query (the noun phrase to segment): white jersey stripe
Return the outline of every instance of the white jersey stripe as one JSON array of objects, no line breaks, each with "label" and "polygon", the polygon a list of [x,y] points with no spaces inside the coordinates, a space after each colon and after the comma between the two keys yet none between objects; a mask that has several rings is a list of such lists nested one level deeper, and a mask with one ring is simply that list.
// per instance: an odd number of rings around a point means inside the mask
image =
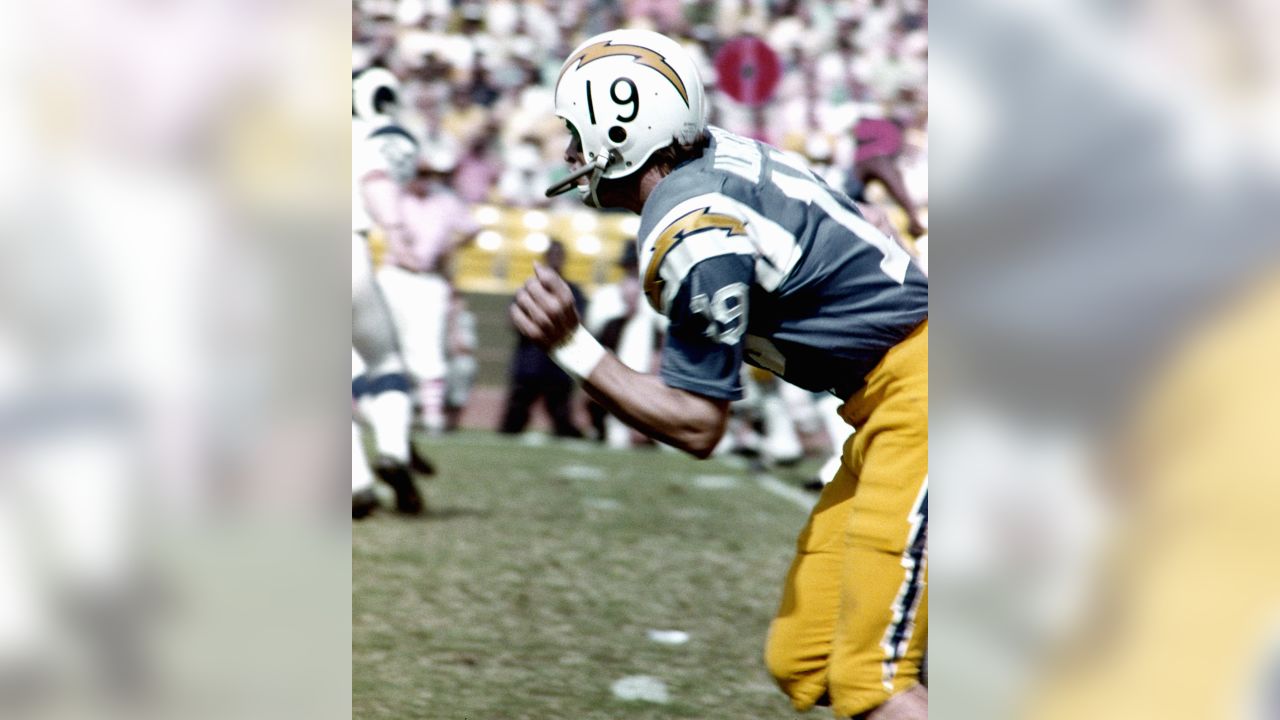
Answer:
[{"label": "white jersey stripe", "polygon": [[662,293],[661,312],[666,315],[685,278],[693,267],[703,261],[714,257],[737,254],[754,256],[754,249],[748,238],[738,235],[728,235],[720,229],[712,229],[691,235],[675,246],[666,254],[659,272],[664,282]]},{"label": "white jersey stripe", "polygon": [[815,204],[830,217],[853,232],[858,237],[880,250],[883,256],[880,267],[891,278],[899,284],[904,283],[911,261],[910,255],[895,241],[887,237],[871,224],[845,208],[825,189],[813,180],[792,176],[786,173],[771,172],[771,180],[787,197],[811,204]]},{"label": "white jersey stripe", "polygon": [[[665,315],[669,306],[669,296],[673,297],[689,268],[698,261],[716,255],[731,252],[752,254],[755,258],[756,284],[769,293],[777,289],[789,276],[802,257],[803,252],[794,235],[777,223],[748,206],[722,193],[706,193],[688,199],[678,204],[665,214],[641,244],[641,267],[646,268],[651,260],[658,237],[675,221],[690,212],[702,208],[708,208],[710,212],[727,214],[745,221],[749,237],[731,236],[712,231],[698,234],[733,242],[732,248],[715,253],[715,246],[697,249],[698,258],[687,266],[681,263],[679,271],[669,270],[671,253],[664,260],[660,272],[665,284],[661,312]],[[738,240],[748,240],[745,248]]]}]

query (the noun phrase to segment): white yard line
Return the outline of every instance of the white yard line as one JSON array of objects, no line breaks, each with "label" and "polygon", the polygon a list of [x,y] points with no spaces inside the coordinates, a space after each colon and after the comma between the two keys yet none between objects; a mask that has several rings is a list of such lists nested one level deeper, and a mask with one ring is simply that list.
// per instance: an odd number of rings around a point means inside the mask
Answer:
[{"label": "white yard line", "polygon": [[[756,482],[762,489],[791,503],[806,511],[811,510],[817,501],[817,495],[786,483],[771,475],[766,474],[755,477]],[[444,438],[443,444],[452,444],[465,446],[510,447],[514,442],[509,438],[501,436],[468,434],[461,436],[455,435]],[[566,445],[573,444],[576,451],[591,453],[628,453],[634,451],[628,450],[612,449],[585,441],[564,441],[533,445],[520,443],[522,448],[533,449],[567,449]],[[712,460],[732,469],[743,470],[747,467],[746,461],[735,456],[729,455]]]},{"label": "white yard line", "polygon": [[555,472],[561,477],[572,480],[582,480],[597,481],[609,479],[609,474],[603,469],[593,465],[573,464],[565,464],[557,468]]},{"label": "white yard line", "polygon": [[812,509],[817,500],[817,495],[785,483],[770,475],[759,475],[756,479],[759,486],[768,492],[791,502],[807,511]]},{"label": "white yard line", "polygon": [[730,489],[740,486],[739,478],[733,475],[715,474],[699,474],[692,477],[695,488],[711,490]]}]

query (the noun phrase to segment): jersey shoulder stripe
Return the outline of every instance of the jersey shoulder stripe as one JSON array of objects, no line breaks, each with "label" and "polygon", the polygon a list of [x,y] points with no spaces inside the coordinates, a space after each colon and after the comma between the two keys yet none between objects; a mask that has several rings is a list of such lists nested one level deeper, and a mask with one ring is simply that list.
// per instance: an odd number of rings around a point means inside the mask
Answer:
[{"label": "jersey shoulder stripe", "polygon": [[704,193],[679,201],[654,222],[642,223],[640,255],[646,297],[655,310],[665,315],[684,278],[695,265],[709,258],[730,254],[754,255],[754,246],[749,236],[748,222],[735,201],[719,193]]},{"label": "jersey shoulder stripe", "polygon": [[[644,291],[651,305],[657,308],[663,305],[661,298],[665,279],[659,271],[670,252],[677,251],[670,267],[690,265],[712,255],[751,250],[749,243],[733,242],[733,238],[745,238],[747,233],[745,221],[733,215],[713,210],[709,202],[677,217],[665,226],[653,241],[652,257],[648,264],[644,277]],[[701,252],[694,250],[695,246],[706,249]]]},{"label": "jersey shoulder stripe", "polygon": [[709,126],[708,129],[714,141],[712,164],[715,169],[736,175],[751,183],[757,183],[761,181],[764,164],[764,157],[759,145],[755,141],[735,135],[715,126]]},{"label": "jersey shoulder stripe", "polygon": [[[731,251],[754,255],[755,282],[766,292],[774,292],[790,277],[805,253],[793,233],[740,200],[724,193],[704,193],[679,203],[654,223],[645,223],[640,236],[640,256],[645,265],[646,291],[654,290],[653,283],[660,283],[660,297],[649,296],[652,306],[665,315],[666,297],[674,295],[686,270],[701,259]],[[722,232],[707,232],[680,252],[671,253],[687,243],[680,242],[698,230],[713,230],[718,227]],[[689,253],[688,262],[670,262],[683,257]]]}]

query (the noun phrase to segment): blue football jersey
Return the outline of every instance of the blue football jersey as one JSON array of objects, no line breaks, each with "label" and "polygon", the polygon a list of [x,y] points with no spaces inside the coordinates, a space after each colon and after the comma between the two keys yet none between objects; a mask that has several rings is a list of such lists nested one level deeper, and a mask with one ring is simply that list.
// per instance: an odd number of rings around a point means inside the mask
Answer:
[{"label": "blue football jersey", "polygon": [[800,157],[712,126],[710,145],[701,157],[678,166],[654,188],[643,210],[638,238],[642,279],[649,303],[671,321],[661,361],[661,374],[666,384],[718,399],[738,399],[743,395],[738,375],[742,361],[764,368],[803,388],[849,397],[886,352],[928,317],[928,280],[907,251],[862,217],[851,200],[813,174]]}]

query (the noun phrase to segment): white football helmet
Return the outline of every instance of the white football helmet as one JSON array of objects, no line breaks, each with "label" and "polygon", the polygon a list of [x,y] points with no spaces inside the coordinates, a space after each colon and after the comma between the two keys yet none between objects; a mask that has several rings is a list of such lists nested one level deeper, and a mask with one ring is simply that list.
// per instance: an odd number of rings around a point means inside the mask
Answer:
[{"label": "white football helmet", "polygon": [[374,66],[354,74],[352,80],[352,118],[367,122],[376,123],[393,120],[399,105],[400,85],[395,75],[385,68]]},{"label": "white football helmet", "polygon": [[416,175],[419,152],[419,143],[408,131],[397,125],[386,125],[369,134],[369,140],[383,162],[383,169],[397,182],[404,185]]},{"label": "white football helmet", "polygon": [[704,89],[694,61],[678,43],[658,33],[642,30],[615,30],[592,37],[574,50],[563,65],[555,87],[555,113],[569,124],[580,140],[586,165],[547,190],[548,198],[573,188],[578,178],[590,173],[589,184],[579,191],[591,205],[600,206],[595,192],[600,178],[612,179],[624,177],[640,169],[654,152],[675,142],[691,143],[706,129],[706,106]]}]

